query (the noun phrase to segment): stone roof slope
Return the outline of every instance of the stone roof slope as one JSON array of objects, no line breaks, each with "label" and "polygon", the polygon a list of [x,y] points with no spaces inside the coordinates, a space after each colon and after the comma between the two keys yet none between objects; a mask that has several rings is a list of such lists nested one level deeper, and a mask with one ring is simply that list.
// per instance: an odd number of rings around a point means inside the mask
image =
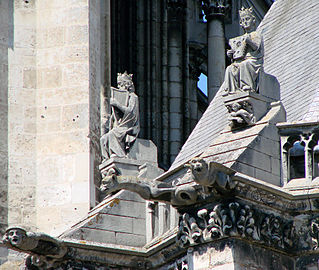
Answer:
[{"label": "stone roof slope", "polygon": [[138,194],[123,190],[113,195],[106,197],[103,201],[91,210],[90,210],[88,214],[77,223],[73,225],[70,229],[64,232],[59,238],[66,239],[75,239],[88,241],[98,243],[105,243],[117,245],[124,245],[138,247],[143,247],[146,242],[146,238],[145,233],[146,229],[145,212],[145,202]]},{"label": "stone roof slope", "polygon": [[219,91],[214,98],[192,132],[176,158],[170,169],[174,169],[191,158],[200,154],[206,149],[225,127],[227,124],[227,110],[223,103],[222,93]]},{"label": "stone roof slope", "polygon": [[[272,6],[258,28],[263,33],[265,50],[264,67],[265,73],[276,78],[280,87],[280,96],[287,115],[287,121],[290,122],[302,120],[315,121],[319,118],[319,107],[315,101],[319,100],[318,88],[319,82],[316,66],[319,66],[319,31],[317,31],[317,25],[319,25],[319,0],[277,0]],[[202,153],[211,145],[213,141],[227,125],[227,112],[223,104],[221,93],[218,92],[177,156],[170,169],[174,169],[189,160],[189,159]]]},{"label": "stone roof slope", "polygon": [[[316,121],[319,115],[319,106],[313,103],[318,91],[319,78],[317,68],[319,65],[319,33],[318,29],[319,21],[319,0],[277,0],[273,5],[267,14],[259,27],[263,33],[265,49],[264,68],[266,72],[276,77],[280,85],[281,100],[285,108],[287,115],[287,122],[291,122],[303,120]],[[308,112],[317,112],[312,114]],[[314,106],[318,107],[315,110]]]}]

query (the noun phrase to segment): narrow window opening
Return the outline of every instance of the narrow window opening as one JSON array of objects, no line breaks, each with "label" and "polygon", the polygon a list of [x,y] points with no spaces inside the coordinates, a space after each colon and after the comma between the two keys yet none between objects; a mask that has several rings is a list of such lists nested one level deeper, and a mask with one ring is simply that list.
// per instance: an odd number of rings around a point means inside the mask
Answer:
[{"label": "narrow window opening", "polygon": [[305,178],[305,151],[304,153],[305,148],[300,141],[296,141],[293,145],[293,147],[289,149],[289,159],[290,169],[289,167],[290,175],[290,179],[303,178]]},{"label": "narrow window opening", "polygon": [[313,178],[319,177],[319,145],[316,145],[313,149]]}]

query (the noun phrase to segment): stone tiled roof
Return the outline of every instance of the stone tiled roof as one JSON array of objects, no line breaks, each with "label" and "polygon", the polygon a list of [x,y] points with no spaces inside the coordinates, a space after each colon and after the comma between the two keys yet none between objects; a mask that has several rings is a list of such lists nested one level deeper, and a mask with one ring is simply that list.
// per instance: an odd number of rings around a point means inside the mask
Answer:
[{"label": "stone tiled roof", "polygon": [[227,123],[227,111],[223,103],[222,96],[219,91],[211,103],[196,126],[179,153],[171,167],[172,169],[178,166],[191,158],[200,154],[205,150],[225,127]]},{"label": "stone tiled roof", "polygon": [[[280,94],[281,100],[287,113],[287,121],[291,122],[303,120],[312,121],[317,121],[319,117],[319,79],[317,68],[319,65],[319,30],[318,32],[319,18],[318,14],[319,6],[319,0],[277,0],[272,6],[259,27],[263,34],[265,49],[264,68],[265,72],[276,78],[280,85]],[[207,110],[191,134],[173,163],[171,169],[175,168],[184,163],[194,156],[198,156],[206,150],[225,127],[227,123],[227,112],[223,104],[220,93],[217,93]]]},{"label": "stone tiled roof", "polygon": [[291,122],[303,120],[316,121],[319,115],[319,106],[312,101],[318,100],[319,80],[317,67],[319,66],[319,33],[318,29],[319,21],[318,11],[319,7],[319,0],[277,0],[268,13],[259,27],[263,32],[265,47],[265,52],[264,67],[266,72],[276,77],[280,85],[281,100],[287,112],[287,121]]}]

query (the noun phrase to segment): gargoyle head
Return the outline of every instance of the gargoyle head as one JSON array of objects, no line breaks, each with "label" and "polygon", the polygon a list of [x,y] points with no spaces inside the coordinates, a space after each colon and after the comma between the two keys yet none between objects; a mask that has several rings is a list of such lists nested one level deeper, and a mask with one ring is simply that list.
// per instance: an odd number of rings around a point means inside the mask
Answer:
[{"label": "gargoyle head", "polygon": [[[213,186],[224,189],[227,187],[231,189],[234,187],[234,183],[231,180],[229,176],[235,172],[232,169],[228,168],[223,165],[216,162],[210,161],[208,162],[202,158],[198,157],[194,157],[184,166],[190,168],[193,177],[195,182],[205,187],[211,187]],[[208,190],[206,189],[203,191],[208,192]]]},{"label": "gargoyle head", "polygon": [[6,230],[4,237],[3,235],[3,243],[10,245],[14,247],[18,247],[22,246],[26,237],[26,232],[24,229],[17,227],[13,227]]},{"label": "gargoyle head", "polygon": [[196,176],[200,176],[202,177],[206,175],[208,175],[208,165],[205,160],[199,157],[193,157],[186,165],[185,163],[185,167],[187,167],[191,169],[191,171],[195,177],[196,179]]}]

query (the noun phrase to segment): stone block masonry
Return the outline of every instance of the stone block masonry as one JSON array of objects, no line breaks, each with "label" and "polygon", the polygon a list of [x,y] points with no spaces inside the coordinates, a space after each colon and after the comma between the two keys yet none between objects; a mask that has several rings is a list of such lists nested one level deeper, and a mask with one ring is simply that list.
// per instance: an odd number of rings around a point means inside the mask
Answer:
[{"label": "stone block masonry", "polygon": [[100,16],[106,10],[100,10],[100,1],[48,0],[34,1],[0,1],[0,17],[3,27],[0,33],[0,74],[0,123],[2,127],[0,133],[1,144],[0,148],[1,172],[0,192],[3,196],[0,207],[3,214],[0,225],[2,229],[14,224],[56,235],[62,232],[76,222],[96,203],[95,185],[99,178],[97,166],[100,162],[98,140],[100,133],[99,100],[103,68],[100,63],[101,37],[103,29],[100,25]]}]

